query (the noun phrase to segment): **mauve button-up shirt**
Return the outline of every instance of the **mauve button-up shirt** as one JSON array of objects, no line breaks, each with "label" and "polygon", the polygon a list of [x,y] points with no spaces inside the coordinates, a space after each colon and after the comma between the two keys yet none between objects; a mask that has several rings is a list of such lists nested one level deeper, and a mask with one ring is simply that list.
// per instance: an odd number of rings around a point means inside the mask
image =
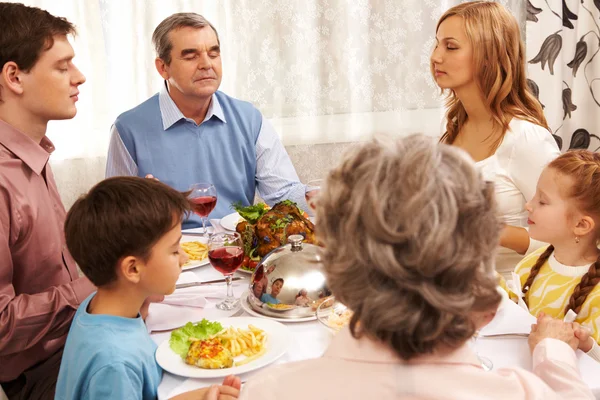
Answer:
[{"label": "mauve button-up shirt", "polygon": [[25,370],[45,360],[64,346],[72,318],[79,304],[95,289],[87,278],[79,277],[77,266],[66,247],[63,228],[66,215],[48,161],[54,147],[50,140],[44,137],[39,144],[0,119],[0,383],[16,379]]}]

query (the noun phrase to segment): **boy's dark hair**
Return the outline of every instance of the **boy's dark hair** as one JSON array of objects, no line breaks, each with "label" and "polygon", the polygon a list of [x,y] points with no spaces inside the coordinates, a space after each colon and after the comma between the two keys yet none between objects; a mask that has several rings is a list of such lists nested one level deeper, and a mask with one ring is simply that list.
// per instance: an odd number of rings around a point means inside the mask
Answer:
[{"label": "boy's dark hair", "polygon": [[278,282],[279,281],[281,281],[282,287],[284,283],[284,279],[282,278],[278,278],[274,280],[273,283],[274,284]]},{"label": "boy's dark hair", "polygon": [[42,52],[51,48],[54,43],[53,36],[75,34],[76,30],[73,24],[64,18],[54,16],[48,12],[36,7],[29,7],[19,3],[0,2],[0,27],[2,31],[0,35],[0,70],[9,61],[15,62],[21,70],[28,72],[38,60]]},{"label": "boy's dark hair", "polygon": [[145,261],[150,257],[152,247],[190,211],[190,205],[185,195],[156,180],[136,177],[115,177],[104,180],[93,187],[89,192],[78,199],[68,212],[65,223],[65,236],[69,251],[83,272],[93,284],[99,287],[113,282],[116,278],[116,266],[125,256],[136,256]]}]

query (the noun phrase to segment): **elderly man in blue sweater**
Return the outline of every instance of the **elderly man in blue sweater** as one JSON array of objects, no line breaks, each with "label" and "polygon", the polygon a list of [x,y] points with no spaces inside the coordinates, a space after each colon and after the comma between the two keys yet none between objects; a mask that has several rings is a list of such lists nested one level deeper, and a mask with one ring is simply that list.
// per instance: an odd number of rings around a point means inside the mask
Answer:
[{"label": "elderly man in blue sweater", "polygon": [[[285,199],[295,201],[302,208],[307,209],[304,197],[305,187],[300,182],[289,157],[272,126],[251,103],[233,98],[218,90],[222,76],[219,38],[216,29],[203,16],[193,13],[177,13],[163,20],[154,31],[152,39],[157,53],[156,68],[164,80],[164,85],[159,92],[138,106],[120,115],[113,124],[106,169],[106,177],[127,175],[144,177],[150,174],[179,191],[185,191],[195,182],[209,182],[214,184],[218,193],[218,202],[210,218],[220,218],[230,213],[233,201],[251,206],[257,189],[260,196],[270,205]],[[184,229],[201,226],[200,217],[192,216],[184,224]]]}]

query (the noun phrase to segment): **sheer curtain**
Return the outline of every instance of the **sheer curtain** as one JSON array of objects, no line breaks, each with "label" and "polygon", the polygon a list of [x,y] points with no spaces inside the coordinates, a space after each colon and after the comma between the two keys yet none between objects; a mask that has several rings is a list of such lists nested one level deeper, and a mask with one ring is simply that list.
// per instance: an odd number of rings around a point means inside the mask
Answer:
[{"label": "sheer curtain", "polygon": [[77,0],[60,1],[48,0],[40,0],[20,1],[10,0],[10,1],[38,7],[45,9],[54,15],[65,17],[76,25],[78,34],[72,41],[76,55],[74,62],[86,77],[87,81],[80,88],[77,116],[71,120],[50,122],[48,129],[48,135],[56,146],[56,150],[52,157],[54,161],[71,158],[87,158],[105,155],[107,143],[107,125],[109,121],[108,105],[110,100],[110,94],[105,90],[108,79],[106,72],[109,63],[104,50],[104,39],[102,33],[99,4],[95,1]]},{"label": "sheer curtain", "polygon": [[[58,148],[52,158],[58,182],[75,196],[102,177],[110,127],[117,115],[141,102],[159,90],[161,81],[154,67],[155,54],[151,42],[151,33],[160,21],[174,12],[190,11],[202,14],[216,26],[221,40],[224,74],[221,89],[230,95],[254,103],[273,123],[285,145],[351,142],[368,139],[377,133],[401,135],[416,132],[439,136],[443,125],[443,102],[429,72],[429,57],[434,41],[436,21],[446,9],[462,1],[456,0],[294,0],[282,1],[260,0],[45,0],[24,0],[26,4],[44,8],[56,15],[64,16],[76,24],[79,34],[73,42],[77,55],[75,61],[87,77],[87,81],[81,88],[79,112],[75,120],[51,122],[48,134]],[[526,20],[523,0],[501,0],[522,21]]]},{"label": "sheer curtain", "polygon": [[[153,64],[154,54],[150,41],[153,29],[161,20],[174,12],[189,11],[201,13],[216,26],[221,40],[224,75],[221,89],[232,96],[252,102],[267,117],[271,119],[286,145],[343,142],[367,139],[375,133],[399,134],[420,131],[436,135],[440,132],[443,113],[441,99],[429,72],[429,57],[434,41],[435,24],[443,11],[461,1],[405,0],[401,2],[390,0],[297,0],[287,1],[253,0],[168,1],[150,0],[124,1],[100,0],[107,53],[111,61],[109,68],[109,92],[117,93],[128,87],[127,95],[113,99],[111,106],[114,115],[134,106],[157,91],[160,81]],[[504,0],[503,4],[511,8],[520,19],[525,21],[521,0]],[[130,34],[124,35],[117,27],[128,27]]]},{"label": "sheer curtain", "polygon": [[[366,138],[375,131],[390,130],[395,123],[393,111],[439,107],[439,97],[429,76],[428,59],[435,19],[443,8],[440,2],[424,4],[419,0],[399,2],[361,0],[349,2],[345,0],[333,1],[312,0],[304,1],[160,1],[156,0],[120,2],[100,0],[107,53],[110,59],[108,88],[111,93],[123,92],[127,87],[127,94],[114,99],[110,104],[113,116],[139,103],[157,91],[160,85],[160,79],[153,66],[154,53],[150,41],[153,29],[161,20],[174,12],[191,11],[201,13],[217,27],[220,36],[224,69],[222,90],[231,95],[251,102],[273,121],[285,144],[308,144],[358,140]],[[117,26],[129,26],[130,34],[124,36]]]},{"label": "sheer curtain", "polygon": [[[461,1],[439,0],[299,0],[283,1],[261,0],[62,0],[27,0],[26,4],[44,8],[54,14],[66,17],[77,25],[79,34],[73,42],[77,55],[75,60],[88,79],[82,87],[78,114],[75,120],[52,122],[48,134],[56,143],[55,161],[61,159],[99,157],[105,155],[110,126],[116,116],[154,94],[160,88],[160,78],[154,67],[154,53],[150,39],[153,30],[162,19],[175,12],[190,11],[201,13],[217,27],[221,38],[224,69],[222,90],[231,95],[251,102],[276,123],[285,144],[334,142],[360,140],[380,131],[413,130],[438,131],[441,127],[441,99],[429,74],[428,63],[436,22],[443,11]],[[520,0],[502,0],[520,19],[524,16]],[[425,110],[437,110],[434,121],[422,119]]]}]

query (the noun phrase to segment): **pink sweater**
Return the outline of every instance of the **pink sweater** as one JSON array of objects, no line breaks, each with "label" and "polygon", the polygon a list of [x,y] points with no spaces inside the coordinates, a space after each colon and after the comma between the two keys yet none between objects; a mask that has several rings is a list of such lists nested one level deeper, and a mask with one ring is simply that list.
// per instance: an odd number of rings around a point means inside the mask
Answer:
[{"label": "pink sweater", "polygon": [[560,400],[594,399],[593,394],[582,380],[577,367],[575,354],[567,344],[553,339],[544,339],[535,349],[533,356],[533,373],[519,368],[503,369],[488,373],[482,369],[475,354],[467,344],[448,355],[425,355],[406,363],[385,346],[366,338],[354,339],[347,328],[339,333],[321,358],[281,365],[265,369],[263,373],[245,383],[240,400],[255,399],[267,400],[274,399],[298,400],[339,399],[404,399],[466,400],[471,399],[523,400],[527,399]]}]

